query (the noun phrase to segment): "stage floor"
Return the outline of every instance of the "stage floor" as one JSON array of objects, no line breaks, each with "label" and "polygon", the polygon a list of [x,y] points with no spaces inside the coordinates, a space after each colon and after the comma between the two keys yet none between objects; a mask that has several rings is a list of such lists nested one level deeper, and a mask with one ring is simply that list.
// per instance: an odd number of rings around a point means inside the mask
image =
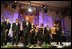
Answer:
[{"label": "stage floor", "polygon": [[[58,44],[60,45],[56,45],[56,42],[51,42],[51,45],[43,43],[42,46],[39,46],[37,43],[36,46],[32,45],[29,46],[29,48],[43,48],[41,47],[45,45],[50,46],[57,46],[57,48],[61,48],[65,46],[71,46],[71,42],[63,42],[62,41],[63,45]],[[5,44],[5,47],[9,45],[9,46],[13,47],[14,46],[23,47],[23,44],[22,43],[18,43],[18,45],[12,45],[8,42],[6,46]]]}]

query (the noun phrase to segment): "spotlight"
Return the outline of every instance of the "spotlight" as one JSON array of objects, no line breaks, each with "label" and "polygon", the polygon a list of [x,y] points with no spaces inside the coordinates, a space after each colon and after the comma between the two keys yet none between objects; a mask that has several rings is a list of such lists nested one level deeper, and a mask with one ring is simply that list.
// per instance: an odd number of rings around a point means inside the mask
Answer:
[{"label": "spotlight", "polygon": [[28,10],[30,12],[32,12],[33,11],[31,7],[29,7]]},{"label": "spotlight", "polygon": [[30,8],[27,10],[30,12],[32,12],[32,9]]}]

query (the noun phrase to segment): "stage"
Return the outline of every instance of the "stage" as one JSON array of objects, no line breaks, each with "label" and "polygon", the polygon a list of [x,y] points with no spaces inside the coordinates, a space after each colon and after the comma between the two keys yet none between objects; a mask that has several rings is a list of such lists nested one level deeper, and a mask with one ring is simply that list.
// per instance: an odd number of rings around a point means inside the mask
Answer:
[{"label": "stage", "polygon": [[[67,48],[72,48],[71,47],[71,43],[72,42],[63,42],[62,41],[63,45],[58,44],[60,45],[56,45],[56,42],[51,42],[51,45],[50,45],[43,43],[42,46],[37,45],[39,44],[30,45],[30,44],[26,46],[29,48],[66,48],[68,47],[66,46],[70,46],[70,47]],[[23,48],[23,44],[22,43],[18,43],[18,45],[12,45],[12,44],[8,42],[7,45],[0,47],[3,48]]]},{"label": "stage", "polygon": [[[23,43],[25,44],[30,42],[34,42],[35,43],[39,41],[42,43],[43,42],[51,42],[51,44],[50,45],[45,43],[43,43],[40,47],[39,44],[29,44],[28,43],[27,48],[71,48],[71,1],[63,1],[65,2],[61,1],[60,2],[58,1],[41,1],[43,2],[39,1],[1,1],[1,46],[2,44],[1,48],[24,48],[23,45],[24,47]],[[59,45],[61,44],[57,45],[56,42],[57,41],[61,41],[63,45]],[[15,44],[13,45],[12,46],[12,41]],[[17,46],[16,43],[18,42],[19,42]],[[8,45],[5,45],[6,44]]]}]

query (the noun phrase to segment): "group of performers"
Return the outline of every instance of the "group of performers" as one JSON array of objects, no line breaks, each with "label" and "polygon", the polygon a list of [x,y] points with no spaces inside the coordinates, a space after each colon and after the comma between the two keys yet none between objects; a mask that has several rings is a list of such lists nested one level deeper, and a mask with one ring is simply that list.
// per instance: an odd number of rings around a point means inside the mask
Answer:
[{"label": "group of performers", "polygon": [[[50,28],[48,24],[45,28],[45,30],[42,23],[40,27],[38,26],[34,26],[34,24],[29,22],[28,19],[30,18],[26,17],[26,18],[23,22],[22,25],[23,29],[23,33],[22,34],[23,38],[22,42],[25,48],[28,43],[32,44],[39,43],[39,45],[42,45],[44,41],[46,44],[52,44],[50,43],[50,39],[51,39],[55,41],[56,39],[58,45],[59,44],[59,40],[61,45],[62,45],[61,38],[61,34],[62,28],[59,22],[56,26],[56,24],[54,24],[54,27]],[[9,22],[10,19],[8,18],[7,17],[6,21],[2,22],[1,25],[1,44],[2,46],[4,42],[5,44],[6,45],[7,45],[8,39],[8,35],[11,25]],[[18,44],[19,39],[18,39],[20,32],[20,22],[19,24],[18,19],[16,19],[16,22],[12,24],[12,35],[13,33],[12,39],[12,43],[14,46],[15,41],[17,46]],[[16,42],[15,40],[16,38]],[[15,38],[15,39],[14,40],[14,38]]]}]

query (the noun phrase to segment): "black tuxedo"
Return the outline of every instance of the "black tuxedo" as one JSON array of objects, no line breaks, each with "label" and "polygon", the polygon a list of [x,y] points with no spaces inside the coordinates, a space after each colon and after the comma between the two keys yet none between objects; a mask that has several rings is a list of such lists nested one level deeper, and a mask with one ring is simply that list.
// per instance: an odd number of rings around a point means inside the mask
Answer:
[{"label": "black tuxedo", "polygon": [[[26,47],[26,43],[27,45],[30,41],[30,35],[31,25],[29,21],[24,21],[23,22],[23,35],[24,41],[23,42]],[[26,23],[28,22],[29,23],[27,27]]]},{"label": "black tuxedo", "polygon": [[[62,35],[61,37],[62,33],[62,27],[60,26],[55,29],[56,33],[56,38],[57,44],[58,44],[60,40],[60,44],[62,44],[62,39],[61,41]],[[56,29],[59,28],[59,30]]]},{"label": "black tuxedo", "polygon": [[42,42],[39,44],[42,44],[44,40],[43,29],[44,28],[39,28],[38,30],[38,34],[37,34],[40,42]]},{"label": "black tuxedo", "polygon": [[8,24],[6,20],[5,22],[1,23],[3,24],[3,30],[4,32],[7,28],[9,32],[9,30],[11,25],[8,21]]},{"label": "black tuxedo", "polygon": [[15,40],[14,39],[16,35],[16,44],[18,44],[18,38],[20,30],[20,26],[19,22],[16,26],[16,23],[13,23],[12,29],[13,33],[13,45],[14,43]]},{"label": "black tuxedo", "polygon": [[[46,29],[48,28],[46,26],[44,31],[45,33],[43,34],[48,35],[51,33],[51,28]],[[48,29],[49,29],[49,30],[48,31]]]},{"label": "black tuxedo", "polygon": [[20,29],[20,25],[19,22],[17,26],[15,22],[14,24],[13,22],[12,31],[15,32],[19,33]]},{"label": "black tuxedo", "polygon": [[[6,20],[5,22],[2,23],[2,30],[4,38],[5,46],[7,43],[8,39],[8,35],[11,24],[8,22],[8,24]],[[6,33],[5,31],[8,29],[8,31]]]},{"label": "black tuxedo", "polygon": [[[29,31],[31,28],[31,23],[28,21],[23,21],[23,29],[27,29]],[[26,22],[30,23],[29,24],[27,27]]]},{"label": "black tuxedo", "polygon": [[49,27],[48,30],[46,26],[44,31],[45,37],[45,42],[50,44],[50,39],[51,29]]}]

